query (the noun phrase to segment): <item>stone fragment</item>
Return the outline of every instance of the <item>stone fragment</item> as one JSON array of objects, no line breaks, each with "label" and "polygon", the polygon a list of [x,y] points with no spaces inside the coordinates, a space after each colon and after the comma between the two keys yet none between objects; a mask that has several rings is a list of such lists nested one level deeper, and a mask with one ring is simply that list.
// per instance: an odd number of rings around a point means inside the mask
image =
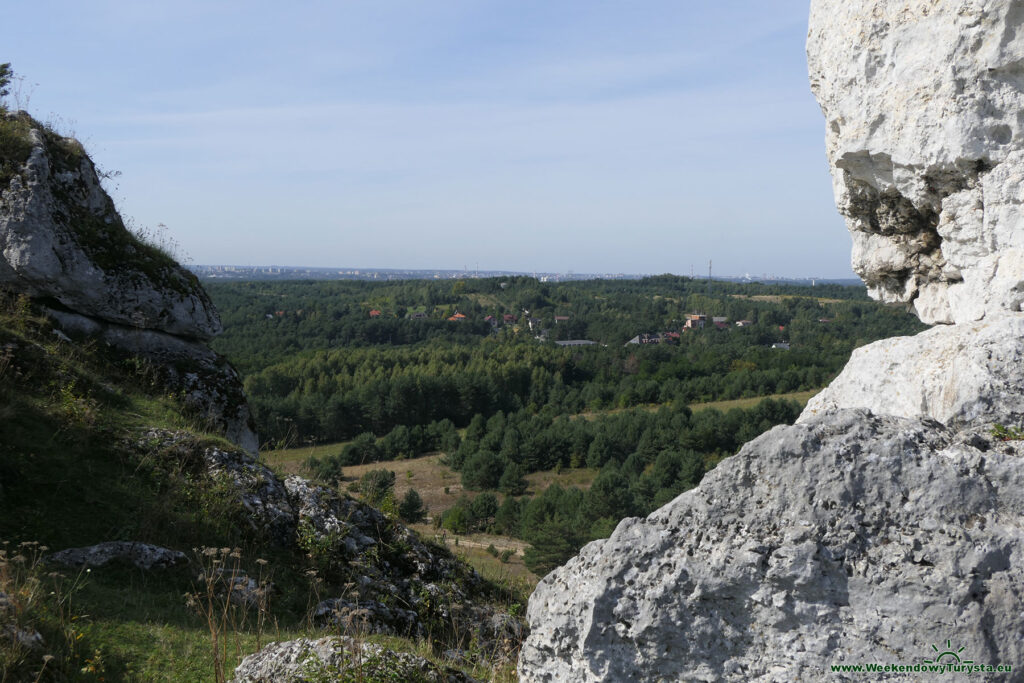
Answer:
[{"label": "stone fragment", "polygon": [[186,556],[181,552],[146,543],[119,541],[111,541],[85,547],[71,548],[52,553],[47,558],[50,562],[68,567],[78,568],[101,567],[116,561],[127,563],[143,570],[164,569],[186,562]]}]

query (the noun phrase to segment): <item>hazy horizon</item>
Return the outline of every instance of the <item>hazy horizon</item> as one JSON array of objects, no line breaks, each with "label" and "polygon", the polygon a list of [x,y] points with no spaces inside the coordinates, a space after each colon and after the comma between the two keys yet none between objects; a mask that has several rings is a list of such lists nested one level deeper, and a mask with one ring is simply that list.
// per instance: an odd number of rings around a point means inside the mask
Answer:
[{"label": "hazy horizon", "polygon": [[748,0],[693,6],[661,0],[636,5],[568,0],[562,3],[452,0],[424,5],[410,0],[284,5],[190,0],[158,7],[114,0],[85,5],[62,0],[8,7],[0,38],[20,83],[8,101],[82,139],[99,167],[123,173],[108,184],[123,214],[140,226],[164,225],[191,262],[212,264],[289,262],[336,268],[335,263],[373,263],[380,268],[615,273],[706,272],[708,259],[720,273],[775,273],[781,276],[850,278],[850,239],[833,203],[824,147],[824,122],[809,90],[804,57],[807,1],[782,0],[769,6]]},{"label": "hazy horizon", "polygon": [[[488,269],[469,267],[408,268],[400,266],[362,266],[340,265],[318,266],[303,264],[265,263],[187,263],[187,267],[194,269],[223,268],[254,269],[280,269],[302,271],[325,271],[347,273],[398,272],[431,273],[464,273],[467,278],[486,278],[501,275],[555,275],[569,278],[591,276],[595,279],[606,277],[635,278],[665,276],[684,277],[700,280],[708,277],[706,266],[703,274],[695,269],[692,273],[664,271],[658,272],[607,271],[556,271],[537,269],[508,269],[494,268]],[[763,270],[757,272],[729,273],[712,272],[710,278],[728,280],[747,278],[754,280],[817,280],[862,282],[861,278],[853,274],[847,277],[824,274],[804,276],[791,276],[786,274]]]}]

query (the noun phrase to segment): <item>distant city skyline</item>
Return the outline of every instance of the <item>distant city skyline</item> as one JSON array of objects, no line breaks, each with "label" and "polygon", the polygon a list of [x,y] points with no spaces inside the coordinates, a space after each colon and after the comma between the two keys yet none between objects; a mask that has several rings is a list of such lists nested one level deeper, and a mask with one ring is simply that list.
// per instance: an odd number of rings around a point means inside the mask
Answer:
[{"label": "distant city skyline", "polygon": [[122,172],[106,182],[123,214],[138,227],[163,224],[191,263],[296,264],[315,267],[360,264],[373,268],[614,273],[706,273],[708,259],[720,273],[777,273],[781,276],[850,278],[850,239],[833,204],[824,147],[824,122],[809,90],[804,53],[807,1],[688,3],[653,0],[639,5],[588,1],[479,0],[277,3],[184,0],[171,4],[103,0],[85,5],[64,0],[44,0],[5,7],[0,58],[24,79],[7,100],[81,139],[100,168]]},{"label": "distant city skyline", "polygon": [[[707,279],[709,275],[669,273],[579,272],[482,270],[458,269],[413,269],[334,266],[330,267],[296,266],[277,264],[244,265],[240,264],[193,264],[188,267],[200,277],[206,279],[262,280],[271,279],[283,280],[306,279],[362,279],[367,280],[424,279],[477,279],[522,276],[532,276],[543,282],[555,282],[598,279],[635,279],[665,275],[689,277],[699,280]],[[824,276],[794,277],[765,272],[758,274],[751,273],[737,274],[710,274],[713,281],[727,281],[772,282],[809,284],[816,282],[863,286],[862,281],[858,277],[840,278]]]}]

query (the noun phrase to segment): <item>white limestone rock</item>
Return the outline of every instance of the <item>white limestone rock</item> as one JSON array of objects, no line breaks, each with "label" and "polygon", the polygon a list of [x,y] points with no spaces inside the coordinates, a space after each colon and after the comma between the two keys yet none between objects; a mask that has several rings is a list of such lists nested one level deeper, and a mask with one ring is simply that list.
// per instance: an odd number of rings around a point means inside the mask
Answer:
[{"label": "white limestone rock", "polygon": [[1020,311],[1024,296],[1024,213],[1020,209],[1024,176],[1024,120],[1019,115],[1024,105],[1024,10],[1018,2],[1007,0],[965,0],[956,3],[931,0],[848,0],[812,0],[807,49],[812,89],[826,118],[827,155],[833,171],[835,200],[853,236],[853,267],[877,299],[910,304],[924,322],[971,322],[999,312]]},{"label": "white limestone rock", "polygon": [[[700,485],[644,519],[624,519],[609,539],[588,544],[579,555],[543,579],[530,599],[527,615],[531,630],[519,658],[521,681],[832,681],[831,664],[922,663],[949,639],[977,664],[1018,664],[1024,652],[1024,552],[1024,454],[1019,442],[994,443],[976,431],[956,432],[930,420],[875,417],[861,411],[844,411],[767,432],[710,472]],[[1010,675],[990,675],[985,680],[1014,680]],[[915,675],[890,680],[918,680]]]},{"label": "white limestone rock", "polygon": [[[170,258],[136,240],[125,227],[109,196],[102,188],[93,163],[76,140],[54,136],[23,112],[3,115],[9,121],[21,121],[31,142],[31,152],[20,169],[0,191],[0,285],[36,298],[56,301],[63,307],[86,316],[131,327],[156,330],[187,338],[207,340],[222,331],[218,314],[196,278]],[[12,165],[22,160],[3,159]]]},{"label": "white limestone rock", "polygon": [[881,340],[857,349],[839,376],[825,389],[809,401],[798,421],[804,422],[817,415],[847,408],[867,409],[876,414],[910,417],[926,416],[948,425],[961,426],[972,422],[1017,425],[1024,423],[1024,316],[1008,314],[973,323],[937,326],[918,335]]}]

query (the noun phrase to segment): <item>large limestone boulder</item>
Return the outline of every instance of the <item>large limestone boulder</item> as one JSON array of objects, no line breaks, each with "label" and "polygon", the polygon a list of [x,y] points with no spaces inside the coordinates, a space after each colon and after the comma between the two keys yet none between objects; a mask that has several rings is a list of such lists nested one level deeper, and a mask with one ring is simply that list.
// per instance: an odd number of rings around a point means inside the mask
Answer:
[{"label": "large limestone boulder", "polygon": [[93,163],[76,140],[56,136],[24,113],[0,114],[4,135],[23,138],[24,145],[5,148],[11,154],[27,152],[25,159],[3,158],[5,168],[17,170],[0,175],[5,182],[0,188],[0,284],[38,299],[50,300],[67,309],[89,317],[134,328],[149,329],[206,341],[221,331],[219,316],[197,279],[168,256],[136,239],[125,227],[109,196],[102,188]]},{"label": "large limestone boulder", "polygon": [[[644,519],[624,519],[609,539],[588,544],[578,556],[543,579],[528,603],[531,632],[520,655],[519,670],[522,681],[836,681],[831,665],[883,664],[922,665],[950,640],[959,657],[979,665],[1018,665],[1024,652],[1024,451],[1019,442],[997,442],[972,430],[957,432],[930,420],[874,417],[864,411],[843,411],[765,433],[707,475],[700,485]],[[993,673],[984,680],[1016,680],[1009,675]],[[922,680],[916,672],[886,680]]]},{"label": "large limestone boulder", "polygon": [[949,323],[979,320],[996,312],[1020,311],[1024,296],[1024,213],[1021,208],[1024,173],[1024,31],[1024,6],[1015,0],[965,0],[957,3],[932,0],[812,0],[807,48],[811,85],[827,121],[827,155],[833,171],[835,200],[853,237],[853,266],[877,299],[911,304],[924,321]]}]

